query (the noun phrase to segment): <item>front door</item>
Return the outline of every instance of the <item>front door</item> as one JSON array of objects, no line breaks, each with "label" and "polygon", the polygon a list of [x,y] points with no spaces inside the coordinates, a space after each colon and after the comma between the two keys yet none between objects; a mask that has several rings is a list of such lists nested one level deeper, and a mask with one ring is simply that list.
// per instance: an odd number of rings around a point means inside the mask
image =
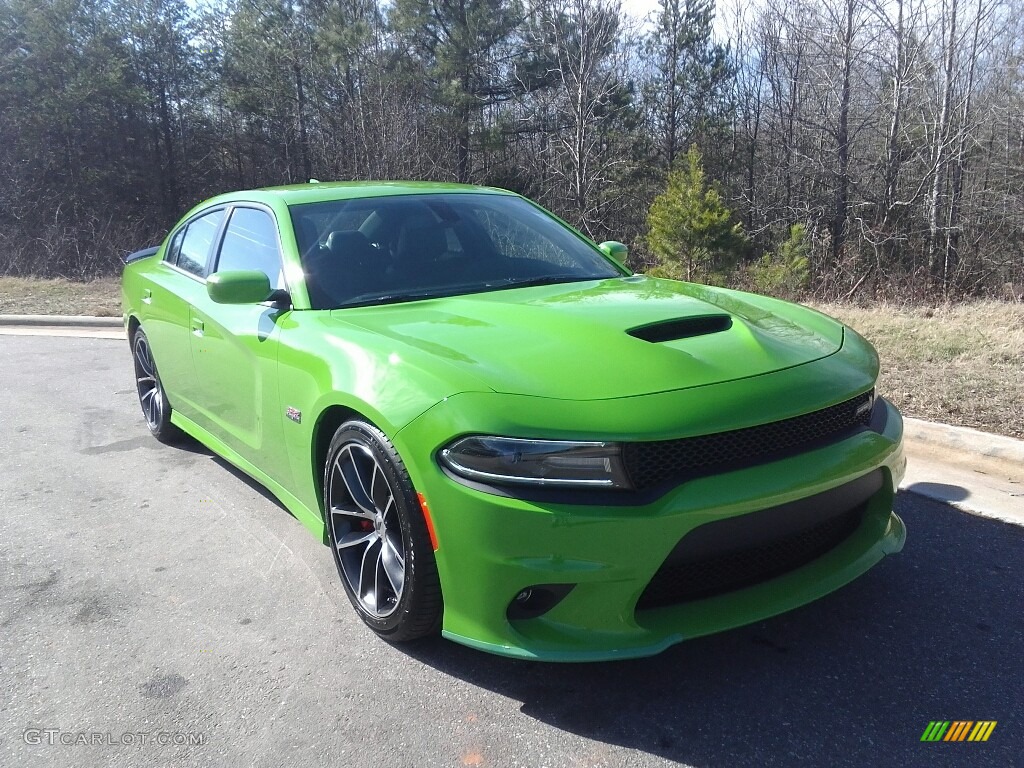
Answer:
[{"label": "front door", "polygon": [[[191,325],[192,355],[198,379],[201,425],[242,457],[256,465],[278,482],[286,483],[291,471],[270,461],[272,448],[280,442],[283,416],[278,389],[277,362],[280,332],[278,320],[289,312],[267,303],[252,305],[217,305],[205,294],[192,306]],[[267,273],[272,288],[284,288],[276,222],[269,212],[261,208],[236,206],[232,209],[210,273],[234,270],[259,270]]]}]

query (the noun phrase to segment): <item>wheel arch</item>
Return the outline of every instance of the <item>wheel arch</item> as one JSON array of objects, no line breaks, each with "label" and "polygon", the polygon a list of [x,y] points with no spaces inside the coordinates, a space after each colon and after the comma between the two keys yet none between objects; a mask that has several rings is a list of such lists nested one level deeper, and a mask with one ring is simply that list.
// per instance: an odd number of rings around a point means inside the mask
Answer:
[{"label": "wheel arch", "polygon": [[[322,482],[326,474],[331,448],[338,431],[345,423],[359,420],[365,427],[349,431],[361,433],[383,451],[391,470],[381,470],[392,496],[401,495],[406,502],[394,505],[401,515],[405,546],[402,567],[405,574],[405,562],[412,562],[412,575],[421,574],[412,581],[412,603],[401,613],[376,614],[369,618],[357,602],[354,585],[345,574],[343,563],[336,547],[330,547],[347,593],[361,619],[380,635],[396,642],[437,634],[443,623],[443,593],[434,553],[436,549],[430,521],[422,507],[421,497],[417,498],[415,486],[406,466],[385,426],[366,413],[373,413],[372,407],[359,408],[333,402],[324,408],[315,419],[312,438],[313,464],[317,482],[317,500],[324,523],[324,544],[332,544],[332,513],[328,512],[328,500],[323,495],[331,483]],[[394,615],[400,622],[393,627],[380,624],[391,620]],[[377,508],[383,516],[391,506],[390,501],[383,509]],[[395,592],[396,600],[405,600],[405,595]],[[372,427],[377,434],[368,434],[366,427]],[[407,593],[411,582],[405,580]],[[389,479],[388,471],[395,477]]]},{"label": "wheel arch", "polygon": [[[354,418],[357,418],[378,426],[364,414],[349,406],[338,404],[334,404],[326,407],[318,416],[313,426],[311,451],[313,478],[312,478],[317,497],[319,513],[326,526],[326,514],[325,501],[323,497],[323,476],[330,444],[337,429],[345,422]],[[325,543],[327,535],[325,526]]]},{"label": "wheel arch", "polygon": [[396,435],[400,432],[404,422],[395,423],[378,410],[374,404],[356,398],[331,398],[318,404],[320,408],[314,421],[310,434],[310,452],[312,479],[316,492],[318,511],[322,519],[326,521],[322,484],[330,444],[337,429],[347,420],[358,419],[381,431],[408,467],[409,463],[400,447]]}]

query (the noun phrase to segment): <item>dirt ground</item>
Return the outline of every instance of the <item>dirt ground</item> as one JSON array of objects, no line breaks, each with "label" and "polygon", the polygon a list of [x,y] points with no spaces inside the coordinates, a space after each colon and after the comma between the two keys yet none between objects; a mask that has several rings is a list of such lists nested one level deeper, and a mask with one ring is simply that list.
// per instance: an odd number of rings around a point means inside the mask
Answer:
[{"label": "dirt ground", "polygon": [[45,280],[8,277],[0,277],[0,314],[35,314],[121,316],[120,279],[111,278],[87,282],[77,282],[60,279]]},{"label": "dirt ground", "polygon": [[841,320],[861,333],[876,346],[881,360],[880,392],[897,404],[905,415],[1024,438],[1024,305],[991,301],[935,307],[817,305],[818,309]]}]

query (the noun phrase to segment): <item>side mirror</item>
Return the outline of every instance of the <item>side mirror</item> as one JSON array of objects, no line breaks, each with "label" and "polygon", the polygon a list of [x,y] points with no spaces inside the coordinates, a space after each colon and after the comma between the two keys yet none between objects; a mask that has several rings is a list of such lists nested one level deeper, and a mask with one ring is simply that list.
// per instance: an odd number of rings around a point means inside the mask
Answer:
[{"label": "side mirror", "polygon": [[623,243],[616,241],[606,241],[598,245],[599,250],[622,266],[625,266],[626,261],[628,254],[628,247]]},{"label": "side mirror", "polygon": [[230,270],[211,274],[207,279],[207,291],[209,296],[214,302],[222,304],[258,304],[270,299],[273,292],[267,275],[260,271],[254,270]]}]

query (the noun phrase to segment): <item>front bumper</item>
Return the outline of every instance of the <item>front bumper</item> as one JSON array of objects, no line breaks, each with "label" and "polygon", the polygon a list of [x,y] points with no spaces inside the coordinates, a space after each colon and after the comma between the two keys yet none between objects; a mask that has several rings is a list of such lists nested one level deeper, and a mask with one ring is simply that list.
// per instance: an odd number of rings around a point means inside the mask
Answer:
[{"label": "front bumper", "polygon": [[[853,580],[885,556],[903,548],[905,527],[892,510],[894,492],[905,471],[901,416],[886,402],[886,418],[882,432],[864,430],[840,442],[784,460],[690,481],[643,506],[544,503],[496,495],[464,486],[445,475],[432,461],[410,465],[413,479],[428,501],[440,546],[436,554],[445,602],[443,634],[452,640],[493,653],[547,661],[592,661],[653,655],[682,640],[747,624],[806,604]],[[666,558],[683,536],[702,525],[797,501],[844,485],[873,472],[882,474],[881,487],[870,496],[855,531],[826,553],[782,575],[723,594],[663,607],[638,610],[638,601]],[[536,618],[510,620],[506,610],[520,591],[539,584],[573,584],[573,588],[554,607]],[[399,435],[412,445],[430,444],[430,416]]]}]

